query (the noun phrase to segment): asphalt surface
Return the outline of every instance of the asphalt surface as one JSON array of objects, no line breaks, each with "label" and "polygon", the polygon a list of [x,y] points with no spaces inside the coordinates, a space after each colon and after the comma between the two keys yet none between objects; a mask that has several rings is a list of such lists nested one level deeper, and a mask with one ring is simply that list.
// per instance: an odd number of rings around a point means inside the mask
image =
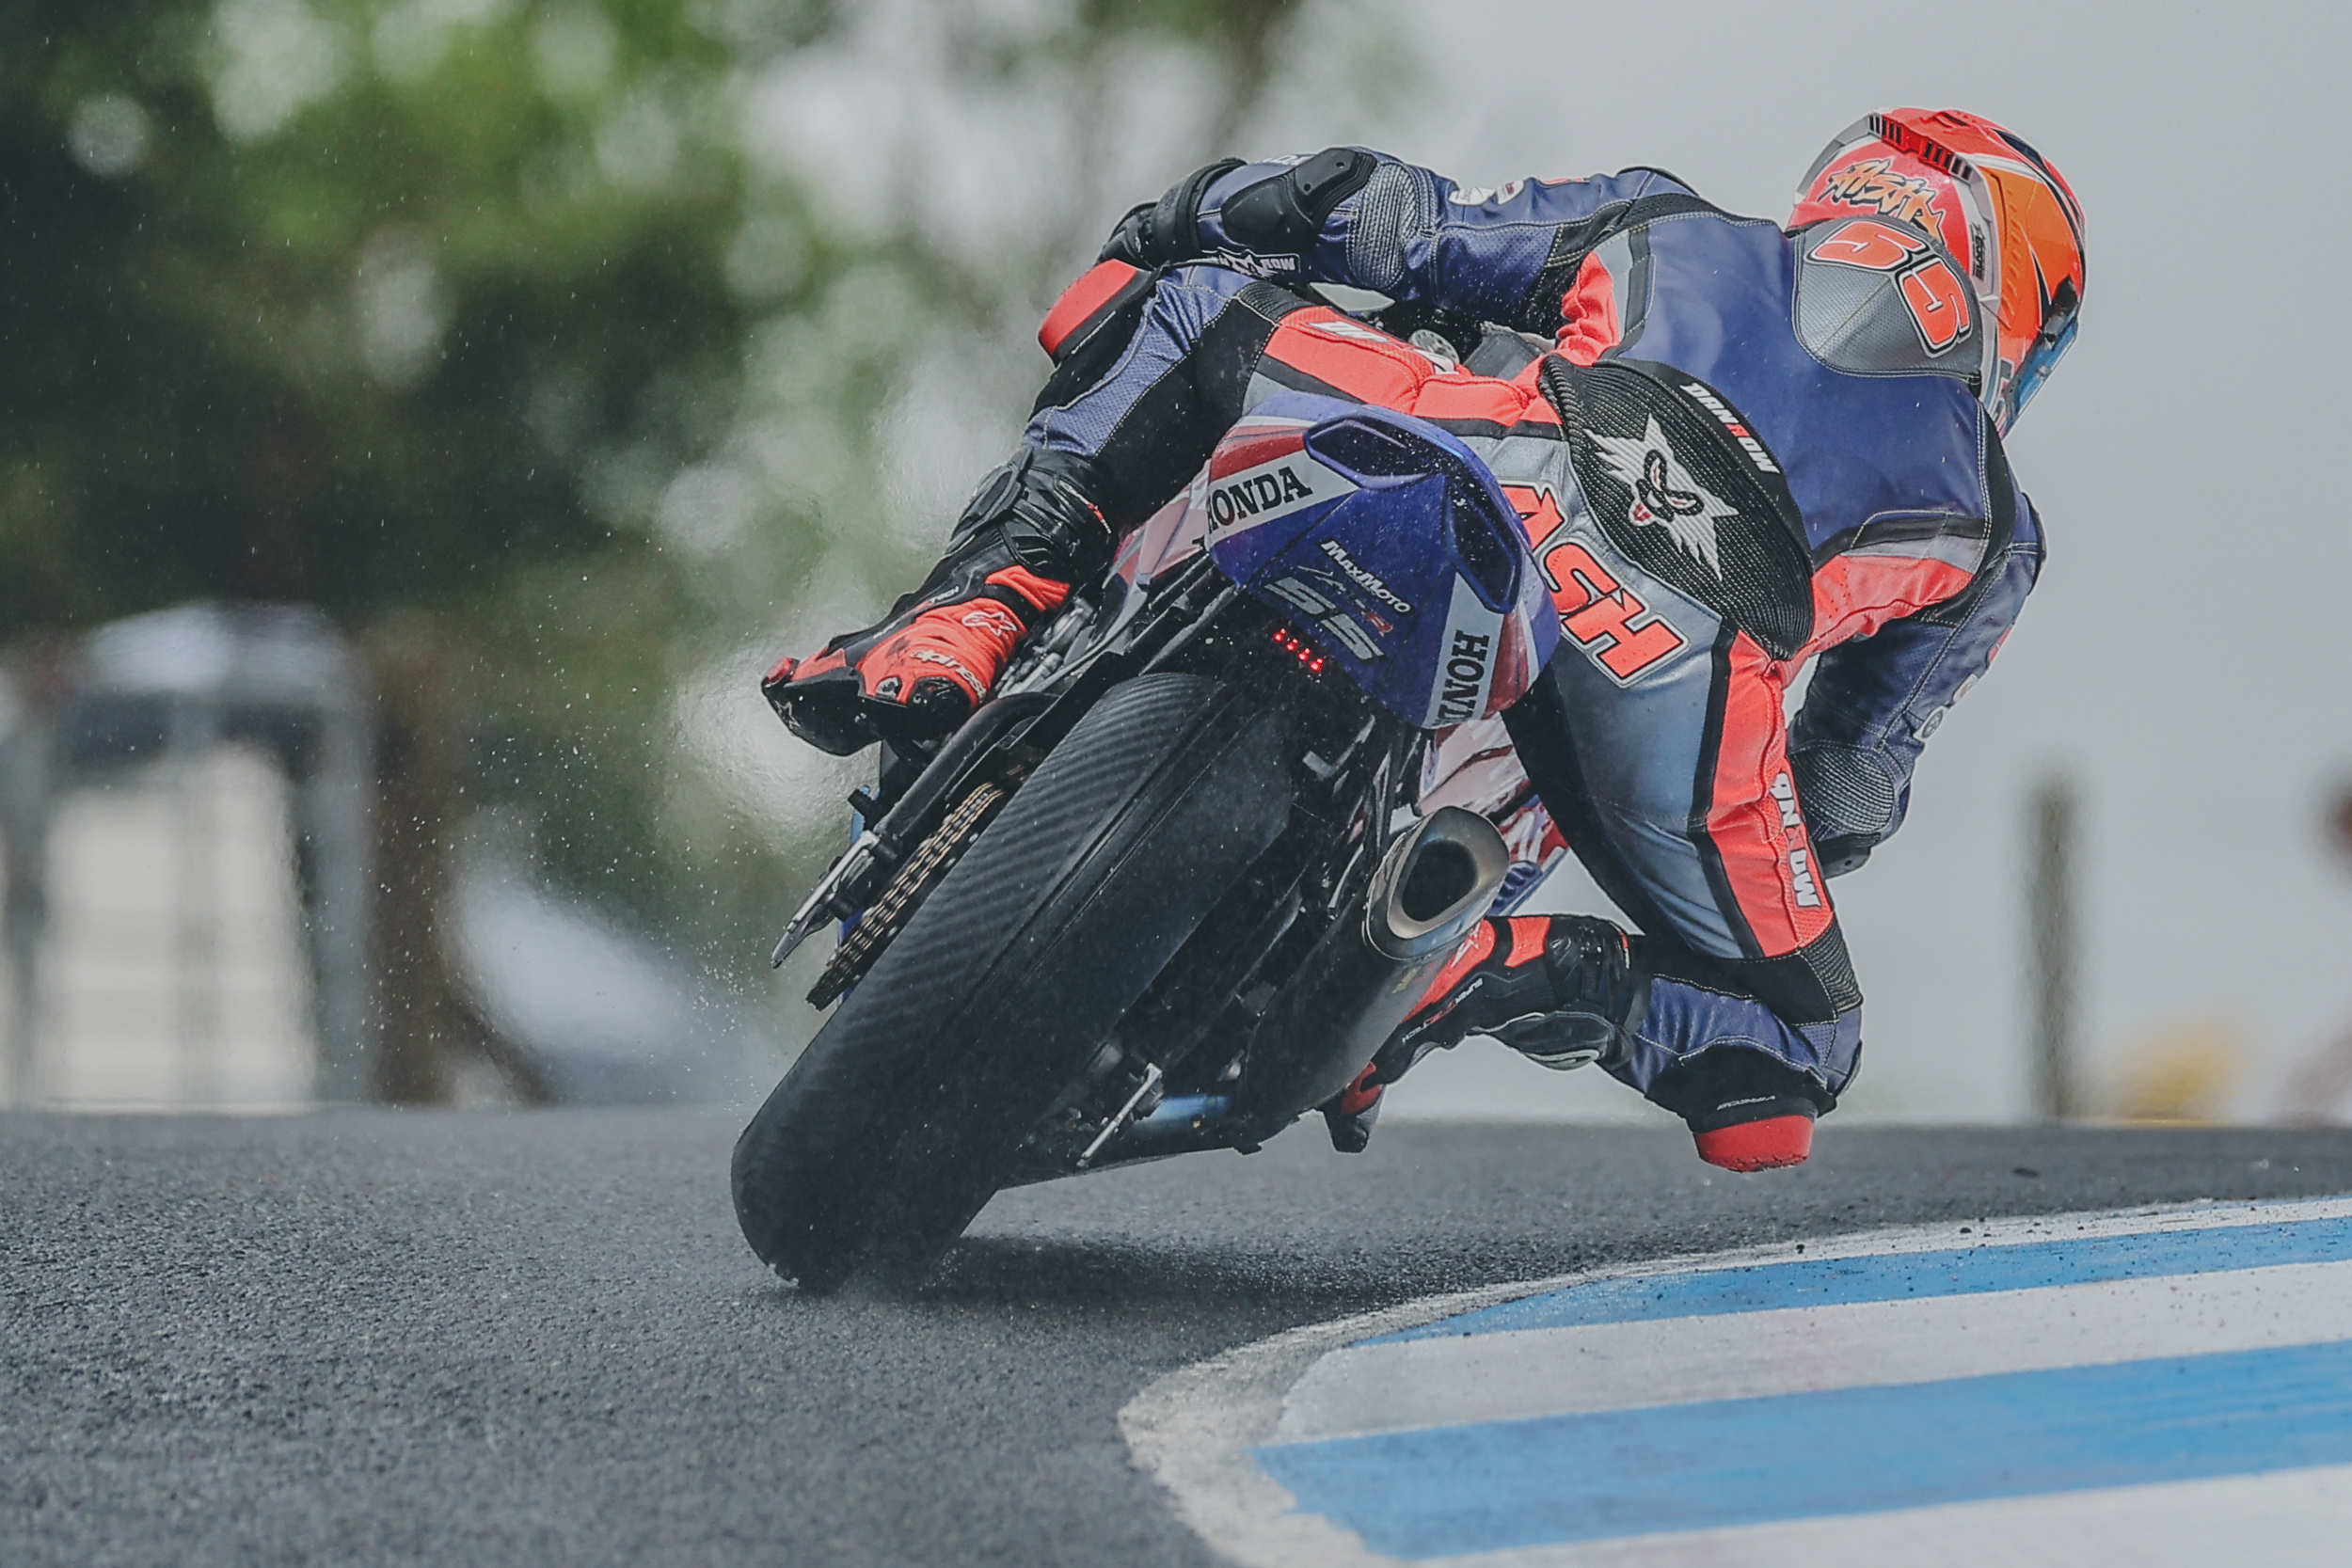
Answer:
[{"label": "asphalt surface", "polygon": [[1709,1171],[1673,1129],[1392,1126],[1350,1159],[1302,1125],[1254,1158],[1203,1156],[1008,1195],[987,1212],[936,1286],[915,1299],[806,1300],[762,1273],[735,1233],[724,1180],[737,1117],[693,1113],[346,1113],[271,1119],[0,1117],[0,1564],[404,1563],[1203,1564],[1213,1560],[1127,1460],[1115,1414],[1161,1371],[1287,1327],[1432,1292],[1682,1251],[1788,1240],[1883,1224],[2208,1197],[2240,1199],[2352,1192],[2352,1132],[1824,1128],[1810,1166],[1756,1179]]}]

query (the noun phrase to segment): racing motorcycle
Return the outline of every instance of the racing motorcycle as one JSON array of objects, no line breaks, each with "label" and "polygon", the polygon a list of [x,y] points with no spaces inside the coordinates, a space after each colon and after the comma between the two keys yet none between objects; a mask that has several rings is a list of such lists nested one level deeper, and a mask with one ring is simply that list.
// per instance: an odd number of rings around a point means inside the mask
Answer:
[{"label": "racing motorcycle", "polygon": [[[885,752],[878,784],[852,794],[853,838],[788,924],[774,961],[829,925],[842,934],[809,999],[836,1009],[749,1124],[733,1153],[733,1197],[743,1233],[762,1260],[813,1292],[864,1275],[899,1284],[920,1279],[999,1189],[1211,1148],[1249,1151],[1351,1085],[1427,985],[1432,972],[1498,901],[1513,859],[1488,815],[1430,800],[1432,737],[1491,720],[1525,691],[1556,648],[1558,622],[1515,513],[1486,468],[1452,436],[1406,415],[1290,392],[1262,404],[1226,435],[1192,484],[1129,538],[1100,581],[1082,586],[1023,650],[988,703],[935,746]],[[1359,1148],[1368,1130],[1332,1114],[1333,1141]]]}]

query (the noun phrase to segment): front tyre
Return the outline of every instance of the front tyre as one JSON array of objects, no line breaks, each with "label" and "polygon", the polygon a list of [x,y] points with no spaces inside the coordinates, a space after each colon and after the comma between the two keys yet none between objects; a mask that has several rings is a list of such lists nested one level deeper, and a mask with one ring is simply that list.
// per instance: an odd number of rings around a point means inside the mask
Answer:
[{"label": "front tyre", "polygon": [[1024,1141],[1215,905],[1286,826],[1291,800],[1280,713],[1245,704],[1231,689],[1201,676],[1160,673],[1114,688],[1073,729],[942,882],[804,1052],[739,1138],[732,1167],[738,1220],[756,1255],[809,1291],[829,1291],[862,1270],[906,1279],[930,1268],[995,1192]]}]

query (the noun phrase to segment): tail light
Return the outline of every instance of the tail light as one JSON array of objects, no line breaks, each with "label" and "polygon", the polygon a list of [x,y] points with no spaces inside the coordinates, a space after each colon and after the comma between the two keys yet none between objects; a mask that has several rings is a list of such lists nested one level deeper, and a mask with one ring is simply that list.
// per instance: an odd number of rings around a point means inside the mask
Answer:
[{"label": "tail light", "polygon": [[1325,667],[1326,657],[1324,654],[1284,627],[1278,626],[1274,631],[1272,641],[1294,657],[1311,673],[1321,673]]}]

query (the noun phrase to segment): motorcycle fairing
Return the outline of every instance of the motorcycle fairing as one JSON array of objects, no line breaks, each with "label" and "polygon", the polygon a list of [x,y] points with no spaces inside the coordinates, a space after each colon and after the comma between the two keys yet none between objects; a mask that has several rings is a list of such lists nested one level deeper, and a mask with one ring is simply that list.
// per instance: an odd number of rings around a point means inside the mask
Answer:
[{"label": "motorcycle fairing", "polygon": [[1229,431],[1186,495],[1187,511],[1205,519],[1206,545],[1217,566],[1342,667],[1373,698],[1416,727],[1436,729],[1496,715],[1521,696],[1557,647],[1557,618],[1512,510],[1476,457],[1446,432],[1408,415],[1307,394],[1286,393],[1266,400]]}]

